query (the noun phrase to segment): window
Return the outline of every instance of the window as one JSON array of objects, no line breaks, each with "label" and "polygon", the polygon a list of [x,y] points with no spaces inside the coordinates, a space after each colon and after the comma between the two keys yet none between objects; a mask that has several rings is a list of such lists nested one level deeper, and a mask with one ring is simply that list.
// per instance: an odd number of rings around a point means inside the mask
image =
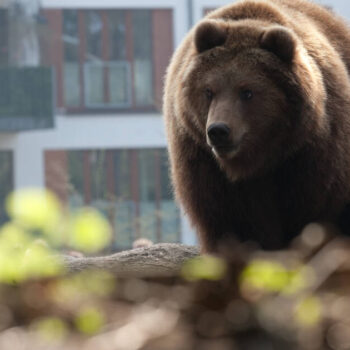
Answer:
[{"label": "window", "polygon": [[[87,205],[97,208],[109,219],[114,231],[114,246],[118,249],[130,248],[134,240],[141,237],[150,239],[154,242],[178,242],[180,238],[180,224],[179,211],[173,199],[168,172],[168,159],[166,149],[126,149],[124,150],[95,150],[73,151],[47,151],[45,155],[47,180],[48,187],[58,193],[61,198],[66,200],[71,208],[75,208]],[[66,184],[66,195],[63,195],[61,189]]]},{"label": "window", "polygon": [[79,86],[80,82],[79,61],[79,45],[80,43],[78,33],[78,15],[77,11],[71,10],[73,11],[65,11],[63,19],[63,31],[64,53],[64,65],[63,69],[64,79],[63,77],[64,85],[64,95],[65,101],[67,106],[80,106],[80,99]]},{"label": "window", "polygon": [[152,36],[152,26],[153,18],[151,10],[63,10],[63,22],[62,35],[64,46],[64,70],[63,77],[64,103],[66,108],[77,109],[136,109],[154,108],[153,67]]},{"label": "window", "polygon": [[132,14],[133,39],[134,67],[134,81],[135,101],[137,105],[145,106],[151,104],[153,100],[153,90],[148,87],[152,87],[152,62],[151,58],[152,52],[151,53],[152,44],[150,39],[151,37],[151,27],[150,29],[151,17],[149,11],[133,11]]},{"label": "window", "polygon": [[3,8],[0,8],[0,24],[1,28],[0,33],[0,64],[1,66],[9,64],[8,63],[9,41],[9,29],[8,10]]},{"label": "window", "polygon": [[13,169],[12,152],[8,151],[0,151],[0,224],[2,224],[9,219],[8,218],[5,209],[5,200],[8,195],[13,189]]}]

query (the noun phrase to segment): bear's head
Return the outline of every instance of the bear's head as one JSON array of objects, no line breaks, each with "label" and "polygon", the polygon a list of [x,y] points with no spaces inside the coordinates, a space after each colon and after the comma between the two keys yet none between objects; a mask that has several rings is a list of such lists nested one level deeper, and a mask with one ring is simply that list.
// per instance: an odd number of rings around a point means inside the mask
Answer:
[{"label": "bear's head", "polygon": [[179,94],[183,108],[184,123],[196,142],[211,152],[223,169],[232,180],[248,177],[266,171],[297,151],[309,142],[315,142],[315,136],[329,131],[325,114],[325,93],[321,73],[315,61],[308,54],[298,36],[291,30],[283,26],[249,19],[232,22],[221,20],[205,20],[196,27],[194,31],[191,56],[184,69]]}]

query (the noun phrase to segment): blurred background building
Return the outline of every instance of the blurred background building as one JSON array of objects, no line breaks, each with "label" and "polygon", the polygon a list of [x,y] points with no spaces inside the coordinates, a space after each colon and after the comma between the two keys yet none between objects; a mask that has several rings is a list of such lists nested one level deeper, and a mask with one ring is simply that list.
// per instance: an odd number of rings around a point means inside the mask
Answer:
[{"label": "blurred background building", "polygon": [[[114,249],[130,248],[135,239],[144,237],[156,242],[181,242],[191,244],[195,242],[194,234],[174,201],[169,180],[165,133],[161,114],[163,79],[171,54],[189,29],[207,12],[231,1],[224,0],[0,0],[0,223],[5,221],[4,199],[11,190],[27,187],[46,187],[54,191],[65,204],[71,208],[87,205],[96,207],[107,216],[114,230]],[[350,19],[350,8],[348,0],[326,0],[321,2]]]}]

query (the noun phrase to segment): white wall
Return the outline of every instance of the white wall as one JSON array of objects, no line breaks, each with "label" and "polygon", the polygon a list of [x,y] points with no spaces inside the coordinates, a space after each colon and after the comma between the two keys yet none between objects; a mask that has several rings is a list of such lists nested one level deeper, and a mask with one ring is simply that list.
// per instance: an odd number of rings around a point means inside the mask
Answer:
[{"label": "white wall", "polygon": [[117,116],[113,115],[109,116],[102,115],[86,116],[56,116],[56,124],[55,128],[44,131],[29,131],[16,134],[2,134],[0,138],[0,149],[10,149],[14,151],[14,183],[16,189],[31,186],[44,186],[45,181],[44,176],[44,150],[67,149],[90,149],[143,148],[166,147],[166,142],[164,129],[161,115],[155,114],[153,115],[137,115]]}]

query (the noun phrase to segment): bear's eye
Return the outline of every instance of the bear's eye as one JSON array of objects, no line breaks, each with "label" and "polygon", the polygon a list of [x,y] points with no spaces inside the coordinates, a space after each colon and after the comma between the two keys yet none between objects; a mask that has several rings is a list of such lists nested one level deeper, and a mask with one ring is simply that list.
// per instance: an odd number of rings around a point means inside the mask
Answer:
[{"label": "bear's eye", "polygon": [[240,91],[240,99],[244,101],[247,101],[252,99],[253,97],[253,93],[252,91],[248,89],[245,89]]},{"label": "bear's eye", "polygon": [[206,88],[205,91],[205,95],[208,100],[211,101],[213,98],[214,93],[213,92],[210,88]]}]

